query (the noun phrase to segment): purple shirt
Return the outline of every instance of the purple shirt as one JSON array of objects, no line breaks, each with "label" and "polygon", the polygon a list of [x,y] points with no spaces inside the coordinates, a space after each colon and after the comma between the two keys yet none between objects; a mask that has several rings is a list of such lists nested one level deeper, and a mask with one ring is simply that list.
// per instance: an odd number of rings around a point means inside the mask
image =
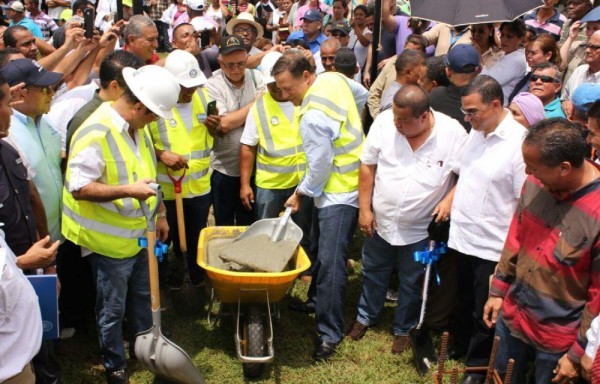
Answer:
[{"label": "purple shirt", "polygon": [[[408,26],[408,21],[410,17],[402,15],[398,16],[393,16],[397,23],[396,36],[396,55],[400,54],[404,49],[405,44],[407,39],[413,32]],[[426,48],[426,53],[428,57],[433,56],[436,47],[432,45]],[[429,25],[426,30],[430,29],[438,23],[432,21]]]}]

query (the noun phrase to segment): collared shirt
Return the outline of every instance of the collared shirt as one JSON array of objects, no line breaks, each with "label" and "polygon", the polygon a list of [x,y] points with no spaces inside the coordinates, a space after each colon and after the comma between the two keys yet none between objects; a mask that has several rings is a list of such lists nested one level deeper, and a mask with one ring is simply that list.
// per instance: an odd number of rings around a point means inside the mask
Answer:
[{"label": "collared shirt", "polygon": [[90,101],[78,110],[72,118],[68,123],[67,128],[66,141],[66,145],[67,159],[70,146],[71,140],[73,136],[76,131],[83,123],[104,101],[99,95],[97,90]]},{"label": "collared shirt", "polygon": [[33,288],[23,273],[16,265],[16,256],[8,246],[2,236],[0,236],[0,295],[3,299],[0,304],[0,383],[20,373],[24,366],[31,361],[41,347],[43,328],[38,298]]},{"label": "collared shirt", "polygon": [[82,107],[91,100],[99,87],[96,82],[92,82],[92,83],[76,87],[66,92],[52,103],[50,110],[46,115],[49,123],[58,131],[61,137],[61,148],[64,152],[66,148],[67,125],[71,119],[79,110]]},{"label": "collared shirt", "polygon": [[399,133],[395,127],[393,114],[390,109],[379,114],[371,127],[364,145],[360,160],[365,165],[377,165],[372,202],[378,234],[390,244],[400,246],[415,243],[428,237],[427,229],[434,208],[446,195],[451,188],[454,177],[452,163],[459,161],[462,157],[468,135],[457,121],[441,113],[432,111],[434,122],[430,135],[420,147],[413,151],[405,136]]},{"label": "collared shirt", "polygon": [[60,135],[48,122],[44,114],[35,121],[31,118],[13,109],[13,114],[11,118],[11,127],[7,139],[14,147],[18,147],[21,154],[37,173],[33,179],[43,203],[48,223],[49,234],[53,240],[62,240],[60,228],[63,180],[60,167],[61,159],[61,146]]},{"label": "collared shirt", "polygon": [[557,96],[553,101],[544,106],[545,116],[547,118],[559,117],[566,118],[566,116],[562,108],[560,100]]},{"label": "collared shirt", "polygon": [[54,31],[58,29],[56,22],[49,16],[45,12],[40,11],[38,15],[32,18],[30,13],[27,13],[27,17],[31,18],[39,27],[41,30],[45,40],[48,41]]},{"label": "collared shirt", "polygon": [[600,71],[594,73],[590,73],[588,64],[584,64],[576,68],[566,84],[564,88],[563,93],[561,100],[571,100],[573,93],[578,86],[584,83],[600,84]]},{"label": "collared shirt", "polygon": [[289,42],[296,40],[302,40],[308,44],[310,50],[313,55],[319,52],[321,44],[328,38],[322,33],[321,33],[313,40],[310,42],[302,30],[298,31],[292,32],[289,36],[287,40]]},{"label": "collared shirt", "polygon": [[483,68],[481,74],[489,75],[499,82],[502,87],[504,98],[504,105],[507,105],[509,97],[517,85],[526,74],[527,72],[527,64],[525,56],[525,50],[521,48],[515,51],[505,55],[491,68]]},{"label": "collared shirt", "polygon": [[515,209],[526,174],[522,156],[521,145],[527,130],[514,120],[510,112],[505,110],[506,116],[494,131],[486,136],[480,131],[472,129],[467,142],[464,157],[455,173],[460,175],[457,185],[451,211],[452,224],[450,229],[449,246],[465,254],[492,261],[498,261],[505,241],[511,219]]},{"label": "collared shirt", "polygon": [[393,99],[396,93],[402,88],[402,84],[399,83],[395,80],[389,87],[385,89],[382,95],[380,102],[380,112],[384,111],[391,108],[392,106]]},{"label": "collared shirt", "polygon": [[164,11],[169,7],[170,2],[167,0],[159,0],[153,5],[149,5],[148,8],[148,17],[149,17],[153,20],[160,20]]},{"label": "collared shirt", "polygon": [[[40,28],[33,20],[27,17],[24,17],[23,19],[16,23],[18,25],[25,27],[30,30],[34,37],[44,39],[44,36],[41,29]],[[9,25],[10,26],[16,25],[13,21],[12,20]]]},{"label": "collared shirt", "polygon": [[[214,76],[209,79],[206,85],[210,99],[216,101],[219,114],[222,116],[240,109],[253,102],[257,94],[265,89],[265,86],[260,72],[253,70],[245,69],[244,82],[241,88],[236,88],[226,77],[222,71],[217,71]],[[211,166],[216,170],[229,176],[239,176],[239,161],[240,139],[242,135],[244,124],[232,130],[222,137],[218,136],[214,137],[213,150],[211,154]]]},{"label": "collared shirt", "polygon": [[499,48],[492,46],[488,50],[481,54],[481,63],[483,67],[490,69],[499,62],[504,55],[504,51]]},{"label": "collared shirt", "polygon": [[504,298],[502,309],[502,318],[514,336],[524,341],[536,349],[552,353],[562,353],[567,351],[569,358],[577,364],[583,355],[586,344],[586,333],[593,319],[598,315],[600,308],[600,262],[600,227],[597,214],[600,210],[600,178],[595,180],[564,198],[559,199],[549,191],[534,176],[529,176],[525,182],[520,200],[512,220],[502,255],[490,288],[490,295]]},{"label": "collared shirt", "polygon": [[572,75],[576,68],[577,68],[584,62],[585,58],[585,50],[581,45],[587,41],[585,40],[581,41],[577,40],[572,43],[572,44],[569,50],[567,60],[568,64],[563,77],[562,81],[563,85],[568,83],[568,81]]},{"label": "collared shirt", "polygon": [[567,18],[559,12],[555,10],[552,16],[543,23],[539,23],[537,20],[537,12],[540,10],[535,10],[525,15],[524,18],[525,24],[534,28],[537,34],[548,33],[558,41],[561,36],[561,31],[565,22],[567,22]]}]

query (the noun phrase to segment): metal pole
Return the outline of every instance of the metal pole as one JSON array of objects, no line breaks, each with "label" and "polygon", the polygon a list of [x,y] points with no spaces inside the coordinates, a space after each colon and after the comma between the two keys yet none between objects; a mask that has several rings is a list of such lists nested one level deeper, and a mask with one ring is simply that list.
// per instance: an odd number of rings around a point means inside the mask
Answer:
[{"label": "metal pole", "polygon": [[380,40],[381,26],[381,16],[382,12],[381,10],[382,4],[382,0],[376,0],[375,5],[374,21],[373,40],[371,46],[372,59],[371,72],[371,83],[373,83],[377,76],[378,68],[378,48]]},{"label": "metal pole", "polygon": [[117,7],[116,18],[115,23],[123,19],[123,5],[122,0],[116,0]]}]

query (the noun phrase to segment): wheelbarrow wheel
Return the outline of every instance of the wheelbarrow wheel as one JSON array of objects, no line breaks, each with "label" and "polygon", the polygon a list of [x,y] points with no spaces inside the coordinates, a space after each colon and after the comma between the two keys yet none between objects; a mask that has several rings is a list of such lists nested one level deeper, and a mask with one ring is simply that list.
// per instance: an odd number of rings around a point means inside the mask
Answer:
[{"label": "wheelbarrow wheel", "polygon": [[[249,306],[244,328],[245,354],[251,357],[260,357],[264,356],[265,350],[265,346],[264,327],[260,310],[257,306]],[[243,363],[243,368],[244,376],[248,378],[258,378],[262,373],[264,364],[258,363]]]}]

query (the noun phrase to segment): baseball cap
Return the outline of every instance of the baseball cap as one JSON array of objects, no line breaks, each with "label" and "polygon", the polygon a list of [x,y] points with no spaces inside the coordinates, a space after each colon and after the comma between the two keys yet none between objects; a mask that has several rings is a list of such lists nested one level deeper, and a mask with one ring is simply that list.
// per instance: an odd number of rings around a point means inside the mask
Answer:
[{"label": "baseball cap", "polygon": [[346,36],[350,34],[351,28],[347,22],[346,21],[342,21],[340,22],[336,22],[332,24],[332,28],[331,29],[332,31],[336,30],[344,33]]},{"label": "baseball cap", "polygon": [[581,23],[590,22],[600,21],[600,7],[596,7],[586,14],[580,21]]},{"label": "baseball cap", "polygon": [[11,61],[0,71],[5,78],[10,87],[22,83],[29,85],[44,87],[51,86],[57,83],[62,77],[61,73],[47,71],[36,61],[26,58]]},{"label": "baseball cap", "polygon": [[242,50],[246,51],[246,49],[242,38],[238,35],[233,34],[222,38],[220,47],[219,52],[221,54],[227,54],[234,51],[238,50]]},{"label": "baseball cap", "polygon": [[480,65],[480,58],[479,54],[473,46],[468,44],[459,44],[450,50],[444,59],[444,64],[456,73],[474,73]]},{"label": "baseball cap", "polygon": [[2,9],[6,10],[10,9],[14,11],[23,13],[24,12],[24,8],[23,3],[22,3],[19,1],[12,1],[5,5],[1,6]]},{"label": "baseball cap", "polygon": [[187,0],[186,5],[191,9],[195,11],[203,11],[205,6],[205,4],[204,0]]},{"label": "baseball cap", "polygon": [[582,111],[587,112],[590,104],[600,99],[600,84],[587,83],[583,83],[576,88],[572,96],[571,100],[575,108],[576,108]]},{"label": "baseball cap", "polygon": [[334,59],[334,66],[339,69],[352,69],[356,68],[357,64],[357,60],[355,54],[351,49],[347,48],[340,48],[336,53]]},{"label": "baseball cap", "polygon": [[322,21],[322,15],[320,11],[313,9],[311,9],[307,11],[301,19],[301,20],[316,21]]}]

